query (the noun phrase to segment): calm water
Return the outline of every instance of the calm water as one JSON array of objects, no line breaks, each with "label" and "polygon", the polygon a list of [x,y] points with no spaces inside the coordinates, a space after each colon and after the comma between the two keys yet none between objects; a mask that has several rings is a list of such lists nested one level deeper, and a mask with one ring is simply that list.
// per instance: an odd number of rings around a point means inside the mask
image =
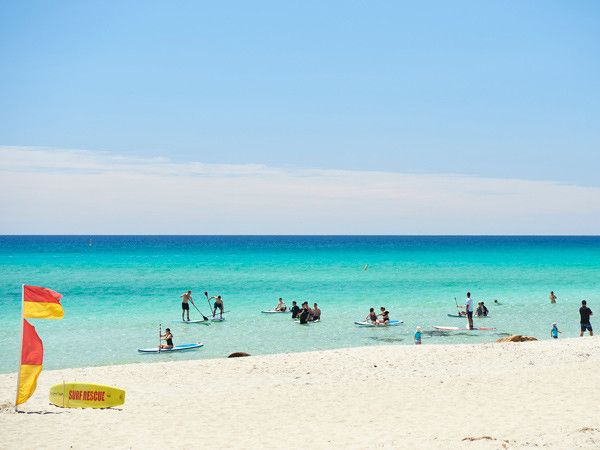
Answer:
[{"label": "calm water", "polygon": [[[0,305],[6,338],[0,349],[0,373],[17,371],[21,284],[45,286],[63,294],[64,320],[31,320],[45,345],[44,365],[45,369],[173,360],[223,357],[234,351],[261,354],[304,351],[369,345],[412,344],[416,325],[424,329],[423,345],[491,342],[506,334],[527,334],[543,339],[549,338],[552,322],[557,321],[563,337],[578,336],[579,302],[585,298],[592,310],[600,309],[600,237],[478,237],[334,236],[0,236]],[[204,292],[224,297],[227,321],[206,326],[172,323],[181,317],[180,295],[190,289],[199,310],[208,316],[209,308]],[[484,301],[492,313],[488,318],[475,320],[475,325],[497,327],[498,331],[445,334],[431,331],[433,325],[464,326],[466,320],[446,316],[456,312],[455,299],[462,305],[469,290],[475,302]],[[317,302],[324,313],[322,323],[300,327],[286,315],[261,315],[260,310],[273,308],[280,296],[291,306],[291,300]],[[137,348],[156,346],[159,324],[172,329],[175,345],[202,341],[204,349],[178,354],[138,355]],[[352,323],[366,316],[370,307],[386,306],[392,318],[404,320],[404,325],[387,329],[359,328]],[[549,304],[550,289],[558,296],[557,304]],[[202,318],[192,307],[191,318]]]}]

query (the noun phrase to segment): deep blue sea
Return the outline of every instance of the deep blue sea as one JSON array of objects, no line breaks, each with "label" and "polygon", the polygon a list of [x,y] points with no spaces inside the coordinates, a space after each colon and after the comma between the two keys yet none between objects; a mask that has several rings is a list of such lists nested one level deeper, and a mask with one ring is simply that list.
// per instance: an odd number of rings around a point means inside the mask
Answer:
[{"label": "deep blue sea", "polygon": [[[0,349],[0,373],[17,372],[22,284],[47,287],[64,295],[61,301],[65,312],[64,320],[31,320],[44,344],[44,365],[46,369],[224,357],[237,350],[255,355],[374,345],[412,344],[416,326],[423,327],[423,345],[491,342],[508,334],[524,334],[547,340],[555,320],[563,338],[579,336],[579,306],[584,298],[593,311],[600,310],[600,237],[378,236],[0,236],[0,308],[5,339]],[[207,325],[179,324],[172,321],[181,318],[181,294],[191,289],[194,301],[204,315],[210,314],[205,293],[222,296],[227,312],[225,322]],[[450,333],[433,332],[433,326],[465,326],[465,319],[447,317],[457,311],[455,301],[462,305],[469,290],[475,302],[484,301],[491,316],[475,320],[475,326],[497,327],[497,331]],[[321,323],[305,326],[294,323],[287,314],[269,315],[259,311],[274,308],[280,296],[291,306],[291,301],[317,303],[323,312]],[[137,349],[157,346],[160,325],[171,328],[176,345],[200,342],[206,345],[198,351],[155,355],[138,354]],[[385,306],[391,313],[391,318],[405,320],[402,326],[383,328],[360,328],[353,321],[363,320],[370,309]],[[550,304],[549,295],[552,289],[558,298],[556,304]],[[191,307],[191,319],[202,317]]]}]

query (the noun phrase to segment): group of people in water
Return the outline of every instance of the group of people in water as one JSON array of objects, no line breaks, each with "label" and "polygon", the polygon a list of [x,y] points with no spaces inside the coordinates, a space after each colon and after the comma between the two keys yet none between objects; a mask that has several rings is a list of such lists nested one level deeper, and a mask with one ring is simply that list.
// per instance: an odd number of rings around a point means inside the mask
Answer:
[{"label": "group of people in water", "polygon": [[390,321],[389,317],[389,313],[385,307],[380,307],[381,314],[377,314],[374,310],[374,308],[371,308],[369,313],[364,320],[376,326],[383,325],[387,325]]},{"label": "group of people in water", "polygon": [[[292,306],[289,310],[282,298],[279,298],[279,302],[273,310],[283,312],[291,312],[293,319],[299,319],[301,324],[313,323],[319,321],[321,317],[321,311],[315,302],[312,307],[309,307],[308,302],[303,302],[301,306],[298,306],[296,301],[292,301]],[[473,301],[468,291],[465,305],[457,305],[457,308],[465,308],[459,314],[468,318],[469,324],[469,329],[473,329],[473,316],[478,317],[486,317],[490,312],[483,302],[478,302],[477,308],[473,309]],[[364,320],[376,326],[386,325],[390,322],[389,313],[385,307],[380,307],[381,313],[377,314],[374,308],[370,308],[369,313]],[[589,319],[592,314],[591,310],[586,306],[586,302],[582,300],[582,307],[580,308],[581,322],[581,337],[586,330],[593,336],[593,331]],[[209,298],[207,293],[205,292],[214,319],[218,309],[221,319],[224,311],[224,304],[221,296],[213,296]],[[185,315],[187,311],[187,321],[190,321],[189,314],[189,302],[191,302],[196,309],[198,309],[192,299],[191,290],[181,295],[182,301],[182,320],[186,320]],[[173,335],[168,327],[160,337],[161,341],[165,340],[165,344],[160,344],[160,348],[167,349],[173,347]],[[556,323],[554,323],[551,332],[551,338],[557,339],[559,331]],[[421,330],[418,326],[415,335],[415,344],[421,344]],[[550,291],[550,303],[556,303],[556,297],[553,291]],[[213,308],[209,301],[213,299],[215,300]],[[496,299],[494,304],[499,304]]]},{"label": "group of people in water", "polygon": [[[312,308],[308,306],[308,302],[303,302],[300,308],[296,301],[292,301],[292,306],[289,310],[292,315],[292,319],[299,319],[300,324],[306,324],[312,322],[316,322],[320,320],[321,316],[321,311],[318,307],[317,303],[314,303]],[[280,297],[278,305],[275,307],[275,311],[279,311],[284,312],[288,311],[287,306],[284,301]]]}]

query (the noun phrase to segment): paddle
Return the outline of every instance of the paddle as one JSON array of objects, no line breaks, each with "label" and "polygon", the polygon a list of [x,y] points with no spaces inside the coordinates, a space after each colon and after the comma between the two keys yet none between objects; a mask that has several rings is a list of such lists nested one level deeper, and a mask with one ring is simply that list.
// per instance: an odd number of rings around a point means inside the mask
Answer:
[{"label": "paddle", "polygon": [[159,324],[159,340],[158,353],[160,353],[161,348],[161,344],[160,340],[161,342],[162,333],[161,324]]},{"label": "paddle", "polygon": [[192,303],[195,308],[202,316],[204,320],[204,321],[208,321],[208,318],[202,314],[193,302]]},{"label": "paddle", "polygon": [[212,306],[210,302],[210,299],[208,298],[208,294],[209,293],[205,292],[205,295],[207,299],[209,306],[210,309],[213,316],[214,318],[215,312],[213,310]]}]

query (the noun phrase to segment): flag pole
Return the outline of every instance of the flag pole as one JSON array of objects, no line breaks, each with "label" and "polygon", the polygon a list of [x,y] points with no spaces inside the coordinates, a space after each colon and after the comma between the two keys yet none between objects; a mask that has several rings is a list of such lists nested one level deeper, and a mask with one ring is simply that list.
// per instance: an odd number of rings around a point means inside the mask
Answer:
[{"label": "flag pole", "polygon": [[15,405],[15,412],[18,412],[17,408],[17,404],[19,393],[20,379],[22,360],[22,352],[24,332],[24,285],[22,285],[21,323],[21,330],[19,344],[19,349],[18,360],[19,362],[17,374],[17,385]]}]

